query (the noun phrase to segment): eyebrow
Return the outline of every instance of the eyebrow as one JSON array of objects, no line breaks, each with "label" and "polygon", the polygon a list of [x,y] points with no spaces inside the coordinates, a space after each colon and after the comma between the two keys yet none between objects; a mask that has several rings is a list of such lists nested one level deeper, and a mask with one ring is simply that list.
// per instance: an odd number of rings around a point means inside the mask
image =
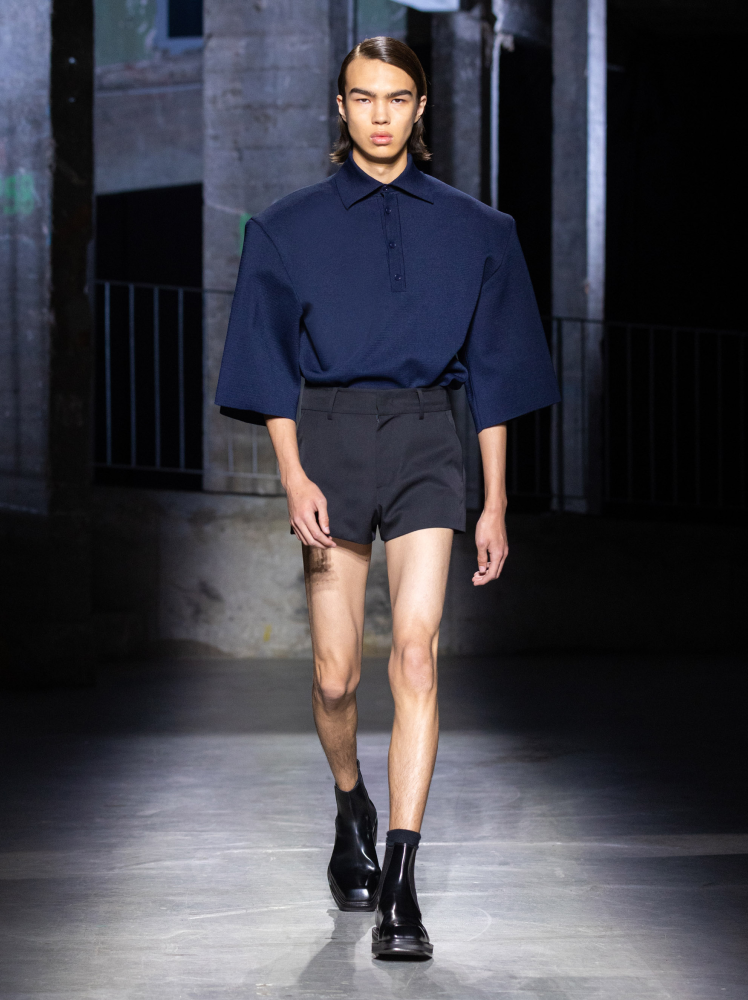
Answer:
[{"label": "eyebrow", "polygon": [[[413,96],[413,92],[407,89],[402,89],[386,94],[385,97],[389,99],[400,96]],[[376,98],[377,94],[360,88],[351,88],[349,94],[355,93],[364,95],[372,98]]]}]

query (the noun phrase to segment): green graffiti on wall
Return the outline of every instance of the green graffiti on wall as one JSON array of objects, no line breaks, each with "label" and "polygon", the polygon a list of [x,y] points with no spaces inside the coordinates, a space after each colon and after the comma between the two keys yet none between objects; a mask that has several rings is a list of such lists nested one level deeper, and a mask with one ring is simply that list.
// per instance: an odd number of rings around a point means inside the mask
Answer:
[{"label": "green graffiti on wall", "polygon": [[15,174],[4,177],[0,174],[0,201],[3,215],[28,215],[33,211],[37,203],[36,193],[33,174],[25,172],[20,172]]},{"label": "green graffiti on wall", "polygon": [[239,215],[239,233],[238,250],[240,256],[243,250],[246,223],[252,218],[251,213],[244,212]]}]

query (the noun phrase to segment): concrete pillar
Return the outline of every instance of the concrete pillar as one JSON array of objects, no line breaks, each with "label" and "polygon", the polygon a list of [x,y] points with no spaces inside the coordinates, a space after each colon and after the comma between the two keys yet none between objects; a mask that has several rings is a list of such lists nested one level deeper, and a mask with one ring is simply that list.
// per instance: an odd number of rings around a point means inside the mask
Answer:
[{"label": "concrete pillar", "polygon": [[[328,0],[276,0],[272,3],[241,0],[206,0],[204,11],[204,288],[234,290],[246,219],[288,193],[326,178],[329,167],[329,77],[330,53]],[[278,493],[275,461],[267,433],[221,416],[213,403],[228,319],[230,295],[207,295],[205,331],[205,399],[204,486],[207,490],[254,493]]]},{"label": "concrete pillar", "polygon": [[0,672],[12,682],[81,681],[91,676],[92,664],[88,507],[91,460],[90,428],[91,324],[87,284],[87,251],[91,240],[92,196],[93,13],[91,0],[7,0],[0,8],[0,250],[0,462],[0,546],[5,557],[0,582],[0,612],[3,618]]},{"label": "concrete pillar", "polygon": [[580,512],[599,512],[601,501],[602,459],[601,454],[602,326],[585,320],[602,320],[604,312],[605,250],[606,95],[606,0],[553,0],[553,173],[552,292],[554,317],[570,317],[578,322],[556,323],[556,361],[564,400],[555,412],[554,445],[554,504],[559,509]]},{"label": "concrete pillar", "polygon": [[[432,171],[434,176],[476,198],[481,199],[483,184],[483,33],[482,8],[480,3],[469,10],[432,15],[432,76],[430,93],[431,125],[426,140],[433,154]],[[482,503],[481,465],[478,441],[464,390],[452,393],[452,403],[457,430],[462,444],[465,467],[468,508],[477,509]]]},{"label": "concrete pillar", "polygon": [[483,34],[481,5],[477,4],[471,9],[448,14],[432,14],[432,81],[430,97],[432,122],[431,133],[427,138],[433,153],[433,175],[479,200],[482,194],[483,128],[482,124],[483,86]]}]

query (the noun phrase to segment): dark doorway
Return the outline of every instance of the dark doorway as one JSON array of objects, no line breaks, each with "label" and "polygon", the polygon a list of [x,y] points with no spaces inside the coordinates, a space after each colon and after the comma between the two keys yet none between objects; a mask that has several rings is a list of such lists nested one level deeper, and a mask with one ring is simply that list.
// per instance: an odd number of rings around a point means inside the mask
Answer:
[{"label": "dark doorway", "polygon": [[516,37],[513,50],[502,50],[500,60],[499,191],[499,209],[515,217],[519,237],[530,273],[541,313],[548,316],[551,310],[551,271],[552,117],[552,77],[550,48]]},{"label": "dark doorway", "polygon": [[689,9],[674,11],[669,23],[647,20],[645,12],[612,5],[609,24],[607,315],[614,319],[743,330],[746,324],[743,290],[744,236],[748,219],[746,188],[748,161],[744,124],[748,111],[748,77],[744,69],[746,34],[725,24],[689,24]]},{"label": "dark doorway", "polygon": [[[499,171],[499,209],[514,217],[541,313],[548,316],[551,310],[552,99],[551,52],[549,48],[515,36],[512,50],[503,49],[500,58]],[[508,453],[508,485],[514,509],[547,510],[551,490],[550,475],[550,408],[517,418],[510,423]]]},{"label": "dark doorway", "polygon": [[97,258],[97,277],[101,280],[200,287],[202,283],[202,184],[169,187],[102,195],[97,198],[96,254]]},{"label": "dark doorway", "polygon": [[203,306],[202,283],[202,185],[191,185],[104,195],[97,198],[97,237],[95,459],[97,481],[106,484],[191,489],[200,489],[202,460],[202,340]]}]

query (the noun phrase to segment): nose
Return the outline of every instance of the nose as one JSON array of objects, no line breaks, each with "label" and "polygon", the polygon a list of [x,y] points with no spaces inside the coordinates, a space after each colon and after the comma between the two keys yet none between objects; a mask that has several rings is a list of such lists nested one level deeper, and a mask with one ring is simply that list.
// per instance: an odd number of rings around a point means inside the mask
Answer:
[{"label": "nose", "polygon": [[385,100],[380,102],[375,102],[373,106],[372,123],[379,125],[383,125],[389,123],[389,111],[388,104]]}]

